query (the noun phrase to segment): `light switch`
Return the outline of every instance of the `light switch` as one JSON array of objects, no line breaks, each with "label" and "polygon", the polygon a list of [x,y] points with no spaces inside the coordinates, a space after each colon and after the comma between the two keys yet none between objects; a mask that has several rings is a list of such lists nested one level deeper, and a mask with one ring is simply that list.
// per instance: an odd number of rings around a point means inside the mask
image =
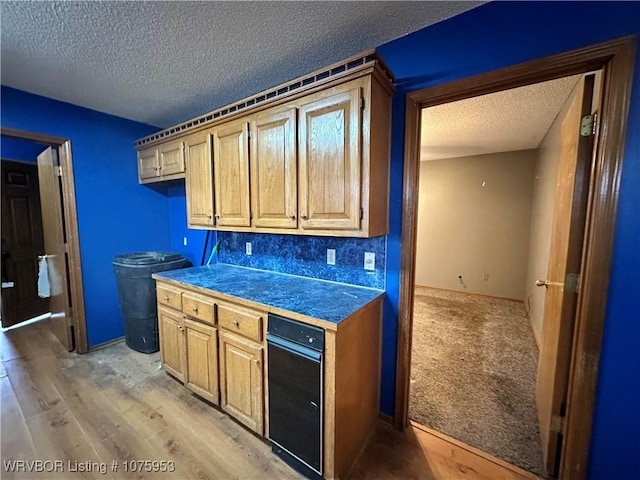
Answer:
[{"label": "light switch", "polygon": [[375,253],[371,252],[365,252],[364,257],[364,269],[367,270],[375,270]]},{"label": "light switch", "polygon": [[246,242],[245,245],[245,249],[246,255],[252,255],[252,246],[251,242]]},{"label": "light switch", "polygon": [[327,249],[327,264],[331,265],[335,265],[336,259],[335,257],[336,253],[335,249]]}]

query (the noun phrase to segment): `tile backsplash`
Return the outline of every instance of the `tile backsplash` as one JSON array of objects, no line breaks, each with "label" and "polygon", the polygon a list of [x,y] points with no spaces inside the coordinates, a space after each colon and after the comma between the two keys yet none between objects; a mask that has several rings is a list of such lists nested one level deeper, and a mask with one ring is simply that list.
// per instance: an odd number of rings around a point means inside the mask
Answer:
[{"label": "tile backsplash", "polygon": [[[385,289],[386,243],[386,236],[370,238],[357,238],[323,237],[217,231],[217,237],[220,242],[217,262],[302,276],[380,289]],[[374,270],[364,270],[364,252],[373,252],[375,256]],[[327,265],[327,249],[335,249],[335,265]],[[246,243],[251,242],[251,255],[246,255]]]}]

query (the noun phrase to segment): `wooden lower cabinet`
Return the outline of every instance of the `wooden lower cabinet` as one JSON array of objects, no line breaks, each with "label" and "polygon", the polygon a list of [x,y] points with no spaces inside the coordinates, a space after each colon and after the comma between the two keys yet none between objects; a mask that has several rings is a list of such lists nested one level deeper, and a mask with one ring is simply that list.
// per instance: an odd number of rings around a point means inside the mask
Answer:
[{"label": "wooden lower cabinet", "polygon": [[[200,289],[188,289],[176,284],[165,283],[158,281],[158,313],[162,364],[164,369],[196,394],[214,404],[259,435],[269,437],[268,400],[268,362],[265,338],[268,320],[268,307],[256,308],[230,302],[215,295],[208,296]],[[325,479],[346,478],[378,422],[381,357],[382,296],[336,324],[324,326],[325,336],[323,360],[323,463],[322,474]]]},{"label": "wooden lower cabinet", "polygon": [[217,332],[215,327],[188,318],[181,312],[158,305],[158,315],[161,362],[165,371],[184,383],[190,390],[214,404],[219,404],[218,371]]},{"label": "wooden lower cabinet", "polygon": [[160,342],[161,362],[164,369],[170,374],[179,380],[184,382],[185,362],[185,347],[183,319],[181,313],[159,305],[158,310],[159,338]]},{"label": "wooden lower cabinet", "polygon": [[219,335],[220,343],[220,376],[221,406],[224,410],[257,433],[262,435],[264,431],[264,398],[263,349],[262,345],[247,340],[237,335],[221,330]]},{"label": "wooden lower cabinet", "polygon": [[217,339],[217,329],[213,327],[186,318],[184,322],[185,347],[186,358],[184,378],[185,385],[195,393],[213,403],[218,404],[219,393],[218,384],[218,362]]}]

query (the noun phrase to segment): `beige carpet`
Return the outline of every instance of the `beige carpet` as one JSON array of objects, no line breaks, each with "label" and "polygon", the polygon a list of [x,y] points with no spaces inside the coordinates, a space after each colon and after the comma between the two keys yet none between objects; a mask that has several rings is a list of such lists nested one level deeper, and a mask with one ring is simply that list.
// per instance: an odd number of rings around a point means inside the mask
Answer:
[{"label": "beige carpet", "polygon": [[419,287],[415,294],[409,415],[411,419],[541,476],[546,476],[542,461],[535,401],[535,384],[538,350],[522,303],[454,292]]}]

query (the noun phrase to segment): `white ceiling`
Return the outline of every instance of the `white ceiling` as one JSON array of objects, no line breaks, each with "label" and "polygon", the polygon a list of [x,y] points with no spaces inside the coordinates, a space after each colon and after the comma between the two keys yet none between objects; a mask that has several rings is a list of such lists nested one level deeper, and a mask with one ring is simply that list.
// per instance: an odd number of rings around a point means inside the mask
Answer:
[{"label": "white ceiling", "polygon": [[531,149],[537,148],[581,75],[577,75],[441,105],[425,109],[422,113],[421,154],[422,161]]},{"label": "white ceiling", "polygon": [[0,4],[1,38],[1,80],[4,85],[161,127],[166,127],[194,117],[379,45],[472,8],[484,2],[397,2],[232,2],[198,1],[145,2],[141,1],[47,1],[31,2],[2,0]]}]

